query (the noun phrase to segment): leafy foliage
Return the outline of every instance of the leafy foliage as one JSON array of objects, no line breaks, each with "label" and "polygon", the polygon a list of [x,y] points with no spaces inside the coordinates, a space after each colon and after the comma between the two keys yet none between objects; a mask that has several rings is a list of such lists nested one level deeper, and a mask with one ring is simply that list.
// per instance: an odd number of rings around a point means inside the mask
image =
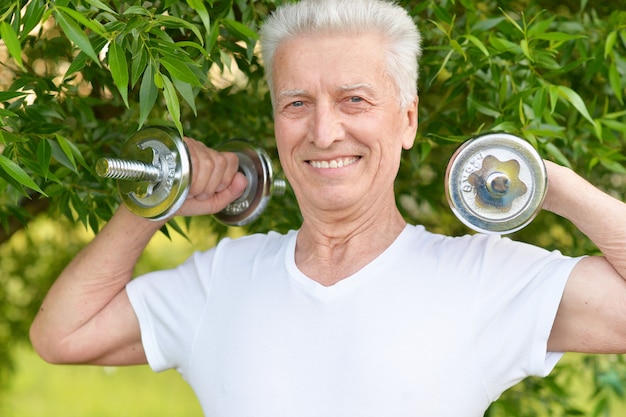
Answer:
[{"label": "leafy foliage", "polygon": [[[6,241],[14,231],[43,211],[54,219],[65,218],[98,232],[118,204],[114,183],[96,176],[93,168],[100,155],[117,155],[128,136],[143,126],[165,125],[214,146],[231,137],[251,137],[276,159],[269,97],[256,47],[258,25],[281,0],[246,1],[242,0],[159,0],[152,2],[109,0],[8,0],[0,6],[0,120],[0,242]],[[573,168],[618,198],[625,199],[626,169],[625,164],[626,15],[616,0],[590,4],[587,0],[539,1],[400,0],[421,26],[425,50],[420,73],[420,127],[415,147],[406,153],[396,185],[399,204],[408,221],[423,223],[433,231],[456,234],[468,232],[448,210],[443,188],[443,175],[448,158],[461,142],[484,131],[505,131],[525,138],[547,158]],[[555,376],[542,380],[529,379],[505,394],[489,411],[487,415],[576,415],[583,412],[569,402],[568,381],[579,372],[564,365]],[[571,225],[546,212],[514,237],[574,255],[593,252],[595,247]],[[593,415],[607,413],[613,398],[624,396],[625,368],[620,356],[586,358],[595,392]],[[267,215],[244,231],[283,230],[297,227],[301,219],[291,193],[272,202]],[[208,218],[194,220],[194,225],[225,235],[226,229]],[[0,333],[0,340],[25,339],[25,325]],[[23,275],[23,288],[48,285],[50,277],[29,281]],[[10,254],[16,259],[27,259],[26,255]],[[29,299],[34,306],[40,301],[34,296]],[[173,230],[184,232],[180,226],[172,224]],[[11,355],[2,353],[1,362]]]}]

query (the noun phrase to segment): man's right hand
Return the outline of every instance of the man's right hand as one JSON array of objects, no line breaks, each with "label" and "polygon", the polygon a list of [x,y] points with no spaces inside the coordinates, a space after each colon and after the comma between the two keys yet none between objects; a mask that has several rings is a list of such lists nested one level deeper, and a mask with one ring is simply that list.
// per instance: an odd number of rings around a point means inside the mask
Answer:
[{"label": "man's right hand", "polygon": [[200,142],[186,137],[185,142],[189,151],[192,168],[192,178],[188,196],[184,204],[176,214],[184,216],[191,216],[209,214],[214,214],[220,211],[243,194],[247,185],[247,179],[242,173],[238,172],[239,162],[237,155],[231,152],[220,152],[207,147]]}]

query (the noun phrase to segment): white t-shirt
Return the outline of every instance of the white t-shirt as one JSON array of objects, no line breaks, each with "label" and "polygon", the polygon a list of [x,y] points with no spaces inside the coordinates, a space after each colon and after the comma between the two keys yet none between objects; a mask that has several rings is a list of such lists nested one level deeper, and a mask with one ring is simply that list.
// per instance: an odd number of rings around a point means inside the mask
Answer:
[{"label": "white t-shirt", "polygon": [[156,372],[175,367],[192,386],[207,417],[479,417],[503,391],[529,375],[547,376],[562,354],[547,352],[547,341],[567,278],[577,259],[497,236],[476,235],[453,238],[430,233],[420,226],[408,226],[385,252],[357,273],[327,288],[301,274],[294,262],[296,231],[222,240],[215,249],[196,254],[175,270],[151,273],[130,282],[127,291],[140,323],[143,343],[150,365]]}]

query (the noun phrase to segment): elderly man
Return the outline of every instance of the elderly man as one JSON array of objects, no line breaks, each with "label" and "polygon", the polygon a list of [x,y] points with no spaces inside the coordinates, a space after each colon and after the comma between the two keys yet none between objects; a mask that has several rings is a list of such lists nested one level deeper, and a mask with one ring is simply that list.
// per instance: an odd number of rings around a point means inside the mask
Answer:
[{"label": "elderly man", "polygon": [[[164,224],[137,218],[122,206],[98,236],[68,266],[50,290],[30,331],[33,344],[44,359],[56,363],[87,363],[113,365],[148,363],[157,371],[176,367],[193,387],[207,416],[328,417],[363,416],[480,416],[503,391],[529,375],[547,375],[565,351],[626,352],[626,206],[593,187],[570,170],[547,162],[550,188],[543,207],[572,221],[603,250],[603,256],[574,258],[503,238],[481,235],[454,238],[432,234],[420,226],[407,225],[395,204],[394,183],[403,150],[412,146],[418,125],[417,66],[420,36],[412,20],[402,8],[381,0],[308,0],[279,7],[262,29],[262,46],[274,107],[276,141],[282,166],[297,198],[304,219],[300,229],[283,235],[272,233],[222,241],[206,253],[198,253],[175,270],[156,272],[131,281],[134,264],[152,236]],[[242,193],[246,185],[234,154],[217,152],[188,139],[194,172],[190,194],[178,214],[187,216],[218,212]]]}]

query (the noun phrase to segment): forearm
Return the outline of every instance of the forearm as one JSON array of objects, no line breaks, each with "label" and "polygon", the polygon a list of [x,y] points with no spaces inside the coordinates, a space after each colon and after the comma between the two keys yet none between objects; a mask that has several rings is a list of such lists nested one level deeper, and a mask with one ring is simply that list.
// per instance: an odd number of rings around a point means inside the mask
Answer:
[{"label": "forearm", "polygon": [[47,349],[54,349],[65,340],[70,340],[72,335],[78,332],[104,309],[122,292],[132,276],[135,265],[139,257],[154,234],[162,224],[141,219],[121,207],[113,217],[88,246],[83,249],[61,274],[46,296],[31,328],[31,339],[35,348],[44,356]]},{"label": "forearm", "polygon": [[549,186],[543,208],[566,218],[572,222],[587,236],[593,241],[616,271],[626,280],[626,204],[601,191],[569,169],[546,161],[546,166],[548,170]]}]

